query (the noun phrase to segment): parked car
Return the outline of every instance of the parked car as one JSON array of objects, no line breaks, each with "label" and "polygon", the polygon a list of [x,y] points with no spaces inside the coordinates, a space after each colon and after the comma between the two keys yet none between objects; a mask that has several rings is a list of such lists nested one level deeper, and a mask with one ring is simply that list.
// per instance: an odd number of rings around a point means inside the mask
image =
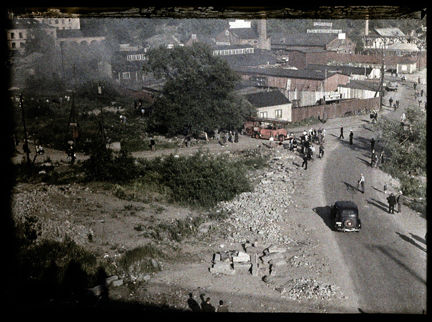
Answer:
[{"label": "parked car", "polygon": [[361,221],[359,217],[359,213],[357,205],[351,201],[337,201],[331,208],[331,215],[333,227],[337,231],[349,232],[354,231],[358,232],[361,227]]},{"label": "parked car", "polygon": [[398,87],[398,86],[397,82],[390,82],[390,83],[386,85],[386,90],[389,91],[397,91]]}]

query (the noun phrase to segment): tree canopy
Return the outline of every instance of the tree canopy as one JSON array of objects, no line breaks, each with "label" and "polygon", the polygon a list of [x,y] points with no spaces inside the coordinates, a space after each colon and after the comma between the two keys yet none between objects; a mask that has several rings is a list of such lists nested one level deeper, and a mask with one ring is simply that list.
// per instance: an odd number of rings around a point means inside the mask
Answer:
[{"label": "tree canopy", "polygon": [[226,62],[219,58],[213,56],[209,47],[203,44],[195,44],[190,47],[178,47],[171,49],[163,48],[153,49],[148,52],[148,59],[143,69],[152,73],[157,77],[167,80],[160,96],[155,102],[153,112],[150,118],[150,127],[153,131],[163,134],[170,135],[191,133],[196,134],[201,131],[212,131],[217,128],[233,130],[241,127],[246,117],[254,114],[252,108],[240,98],[233,94],[234,85],[239,79],[238,75],[230,69]]}]

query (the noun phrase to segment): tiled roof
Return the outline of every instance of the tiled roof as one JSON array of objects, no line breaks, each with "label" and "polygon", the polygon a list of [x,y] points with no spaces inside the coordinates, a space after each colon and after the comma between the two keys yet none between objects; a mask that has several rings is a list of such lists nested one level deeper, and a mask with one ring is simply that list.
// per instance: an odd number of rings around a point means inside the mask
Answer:
[{"label": "tiled roof", "polygon": [[245,95],[245,97],[250,103],[256,107],[261,107],[274,106],[286,104],[290,103],[289,99],[284,96],[280,91],[276,90],[277,91],[270,91],[268,92],[266,91],[255,93]]},{"label": "tiled roof", "polygon": [[324,80],[326,76],[324,72],[318,72],[306,69],[302,70],[298,70],[278,68],[267,68],[245,67],[235,66],[231,68],[237,72],[241,73],[254,74],[274,76],[284,77],[291,78],[312,79],[317,80]]},{"label": "tiled roof", "polygon": [[389,37],[403,37],[406,35],[398,28],[393,27],[389,28],[375,28],[375,30],[380,36]]},{"label": "tiled roof", "polygon": [[351,80],[348,84],[344,85],[338,85],[341,87],[357,89],[368,90],[372,91],[376,91],[378,90],[380,85],[379,81],[370,81],[364,80],[366,81],[358,80]]},{"label": "tiled roof", "polygon": [[219,57],[227,61],[227,62],[231,67],[238,66],[254,66],[265,65],[267,64],[272,65],[277,63],[277,59],[273,53],[269,52],[261,52],[255,49],[255,53],[251,54],[230,55],[224,56],[217,56]]},{"label": "tiled roof", "polygon": [[228,30],[233,34],[237,36],[241,39],[257,39],[258,37],[258,35],[255,29],[251,28],[234,28]]},{"label": "tiled roof", "polygon": [[305,33],[277,33],[271,35],[271,44],[274,45],[297,46],[324,46],[334,39],[337,38],[337,34],[327,34]]},{"label": "tiled roof", "polygon": [[73,29],[60,29],[62,30],[57,30],[57,38],[72,38],[91,37],[103,37],[103,35],[94,33],[92,32],[86,32],[85,30]]},{"label": "tiled roof", "polygon": [[373,68],[367,67],[368,68],[362,67],[347,66],[345,65],[340,66],[324,65],[314,64],[310,64],[305,67],[310,70],[314,70],[325,71],[323,70],[332,71],[337,71],[343,74],[348,75],[354,74],[359,75],[367,75],[371,73],[372,69]]}]

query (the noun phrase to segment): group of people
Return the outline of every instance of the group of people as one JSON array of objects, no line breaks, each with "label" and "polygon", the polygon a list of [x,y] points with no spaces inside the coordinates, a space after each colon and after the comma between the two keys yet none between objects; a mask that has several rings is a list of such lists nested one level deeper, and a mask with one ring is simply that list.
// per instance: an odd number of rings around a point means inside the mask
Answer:
[{"label": "group of people", "polygon": [[[321,128],[317,130],[312,128],[308,131],[304,130],[302,135],[300,137],[300,153],[303,154],[303,160],[302,167],[307,170],[308,161],[312,159],[312,155],[314,151],[312,144],[315,143],[319,145],[318,157],[323,159],[324,153],[324,148],[325,136],[326,130]],[[290,151],[296,147],[298,143],[295,137],[294,137],[291,132],[289,140],[289,145]]]},{"label": "group of people", "polygon": [[388,212],[392,214],[394,214],[394,208],[397,203],[397,212],[399,213],[401,212],[402,196],[402,191],[399,191],[399,193],[397,196],[393,193],[389,193],[391,194],[387,197],[387,203],[388,201],[389,208]]},{"label": "group of people", "polygon": [[224,300],[220,300],[219,303],[218,307],[216,308],[212,305],[210,301],[210,297],[204,298],[204,294],[200,294],[201,301],[201,305],[199,305],[193,297],[193,293],[189,293],[189,297],[187,302],[190,309],[194,312],[229,312],[228,307],[223,301]]},{"label": "group of people", "polygon": [[214,137],[217,142],[221,145],[225,145],[227,142],[234,143],[238,143],[239,141],[239,134],[237,130],[233,131],[221,131],[215,130]]}]

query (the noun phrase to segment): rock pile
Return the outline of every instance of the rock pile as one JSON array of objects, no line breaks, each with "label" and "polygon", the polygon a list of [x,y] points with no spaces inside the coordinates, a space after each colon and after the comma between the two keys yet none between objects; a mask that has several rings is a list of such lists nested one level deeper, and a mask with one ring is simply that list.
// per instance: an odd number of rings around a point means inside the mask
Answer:
[{"label": "rock pile", "polygon": [[249,273],[255,276],[263,277],[279,275],[282,271],[286,271],[288,264],[286,258],[287,254],[291,254],[297,250],[295,249],[288,249],[284,247],[276,246],[272,245],[266,248],[260,253],[254,244],[248,242],[243,245],[244,251],[239,251],[233,250],[222,252],[218,252],[213,255],[212,265],[209,269],[210,273],[217,274],[233,275],[237,273]]},{"label": "rock pile", "polygon": [[253,192],[246,192],[239,195],[231,201],[219,203],[220,211],[224,211],[231,214],[227,222],[232,227],[231,232],[230,241],[235,242],[242,243],[247,239],[246,232],[254,234],[256,239],[260,239],[267,243],[273,243],[286,244],[292,241],[289,237],[281,231],[281,225],[285,220],[290,211],[297,206],[293,201],[292,197],[298,190],[295,179],[304,174],[298,170],[294,160],[298,158],[294,153],[276,150],[271,161],[269,161],[268,168],[257,172],[254,177],[257,183]]}]

